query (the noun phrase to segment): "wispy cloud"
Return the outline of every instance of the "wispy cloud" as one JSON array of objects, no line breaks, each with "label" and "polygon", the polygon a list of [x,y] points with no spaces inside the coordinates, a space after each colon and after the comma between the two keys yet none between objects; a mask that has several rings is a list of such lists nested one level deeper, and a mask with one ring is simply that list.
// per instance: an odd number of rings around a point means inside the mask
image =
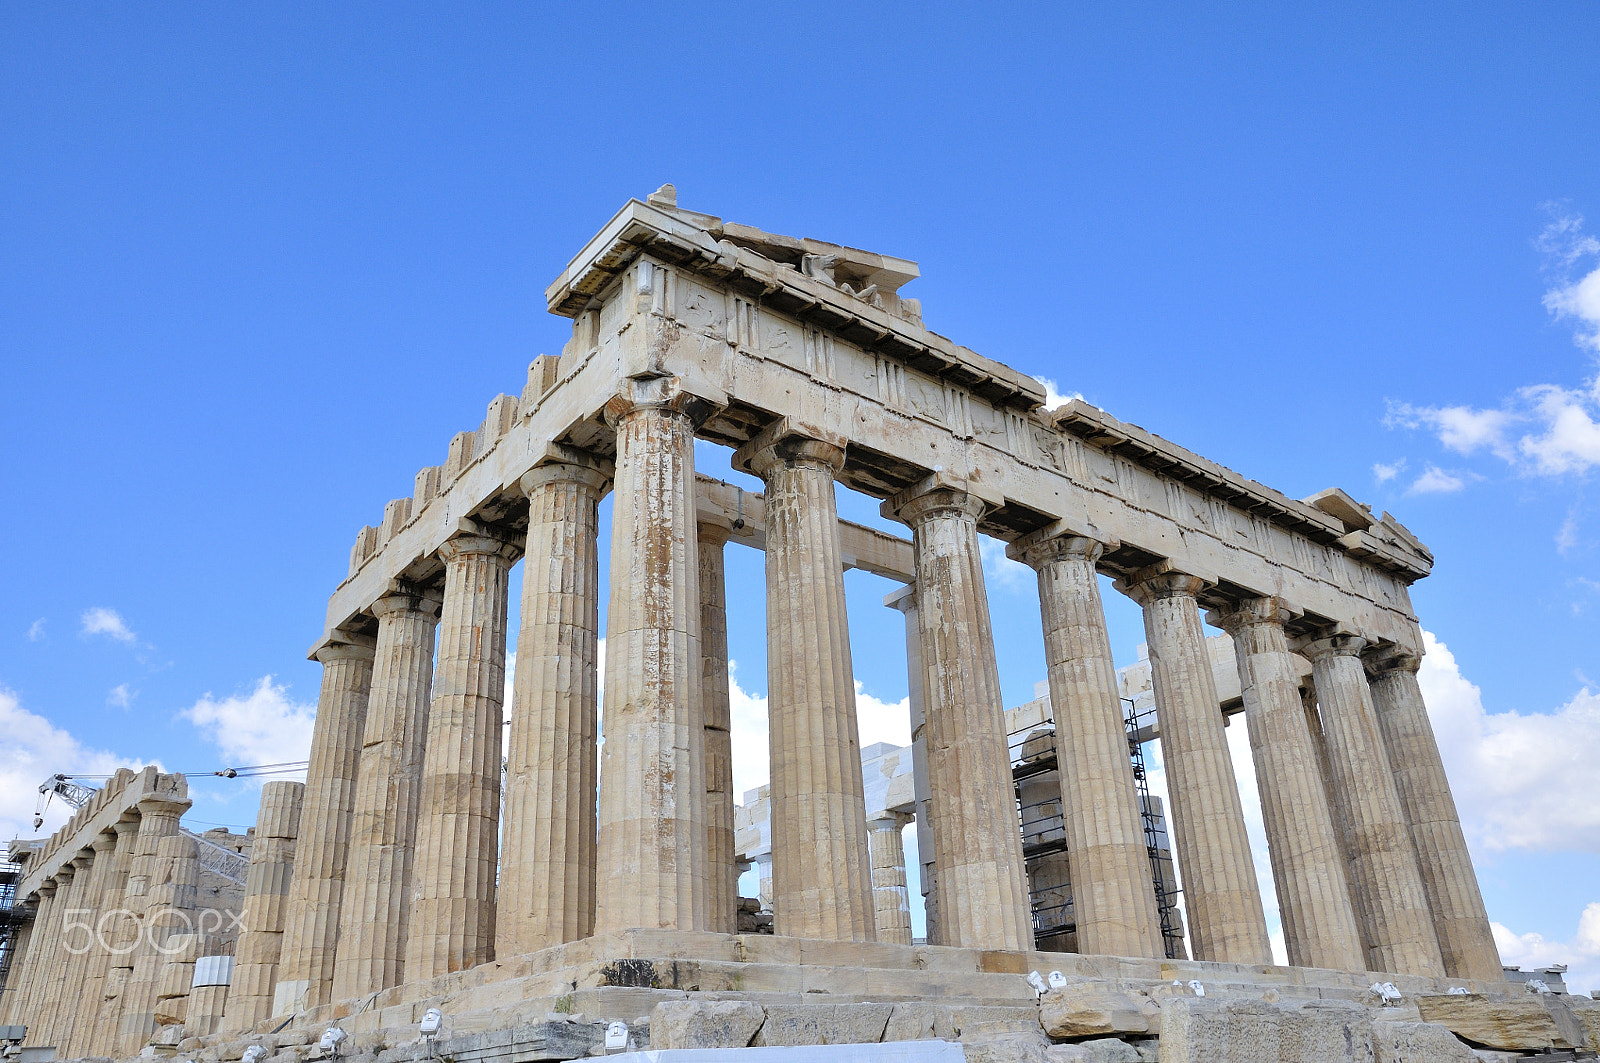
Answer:
[{"label": "wispy cloud", "polygon": [[1375,480],[1381,484],[1392,480],[1402,473],[1407,465],[1407,460],[1403,458],[1393,463],[1376,463],[1371,467]]},{"label": "wispy cloud", "polygon": [[1576,508],[1574,506],[1568,513],[1555,537],[1556,545],[1559,553],[1565,556],[1578,544],[1578,528]]},{"label": "wispy cloud", "polygon": [[217,747],[228,766],[284,763],[308,759],[316,706],[291,700],[287,695],[287,687],[272,683],[272,676],[263,676],[248,694],[216,699],[208,692],[192,706],[179,712],[179,717],[192,723],[208,741]]},{"label": "wispy cloud", "polygon": [[980,556],[989,590],[1011,593],[1025,593],[1037,590],[1037,574],[1026,565],[1010,558],[1006,553],[1006,543],[986,536],[980,536]]},{"label": "wispy cloud", "polygon": [[26,634],[26,638],[31,642],[35,642],[44,637],[44,630],[46,622],[46,618],[39,618],[31,624]]},{"label": "wispy cloud", "polygon": [[1036,375],[1034,379],[1044,386],[1046,390],[1046,398],[1045,405],[1047,410],[1054,410],[1073,400],[1083,399],[1079,392],[1062,393],[1054,380]]},{"label": "wispy cloud", "polygon": [[129,684],[123,683],[109,690],[105,704],[109,706],[126,709],[130,707],[136,692],[130,690]]},{"label": "wispy cloud", "polygon": [[[1599,374],[1576,386],[1542,383],[1520,387],[1496,407],[1436,406],[1392,403],[1385,421],[1392,427],[1431,430],[1445,448],[1467,455],[1486,450],[1523,474],[1553,476],[1586,472],[1600,465],[1600,378]],[[1575,344],[1600,356],[1600,263],[1574,277],[1573,268],[1600,256],[1600,241],[1585,232],[1582,216],[1552,209],[1553,218],[1535,243],[1546,256],[1546,267],[1556,279],[1543,298],[1543,305],[1559,320],[1573,322]]]},{"label": "wispy cloud", "polygon": [[138,638],[116,611],[105,607],[93,607],[84,612],[81,619],[83,635],[104,634],[120,642],[133,643]]},{"label": "wispy cloud", "polygon": [[1457,492],[1463,489],[1466,482],[1461,476],[1448,472],[1430,464],[1408,489],[1408,494],[1436,494]]}]

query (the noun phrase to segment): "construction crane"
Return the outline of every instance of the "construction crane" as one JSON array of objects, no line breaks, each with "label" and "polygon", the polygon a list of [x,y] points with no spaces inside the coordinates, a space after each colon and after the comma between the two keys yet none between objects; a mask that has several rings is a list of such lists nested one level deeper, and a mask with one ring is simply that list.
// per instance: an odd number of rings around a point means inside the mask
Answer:
[{"label": "construction crane", "polygon": [[74,809],[80,808],[91,799],[98,789],[71,781],[74,777],[69,775],[58,773],[47,778],[38,788],[39,798],[33,820],[33,828],[36,832],[42,827],[45,812],[52,797],[58,796]]},{"label": "construction crane", "polygon": [[[237,884],[243,884],[248,870],[248,859],[240,854],[181,826],[181,832],[195,840],[199,849],[200,865]],[[97,788],[73,782],[74,776],[58,773],[49,777],[37,788],[40,795],[32,825],[36,832],[42,827],[44,811],[53,797],[57,797],[75,810],[81,808],[98,792]],[[211,773],[228,778],[238,777],[240,771],[231,768]]]}]

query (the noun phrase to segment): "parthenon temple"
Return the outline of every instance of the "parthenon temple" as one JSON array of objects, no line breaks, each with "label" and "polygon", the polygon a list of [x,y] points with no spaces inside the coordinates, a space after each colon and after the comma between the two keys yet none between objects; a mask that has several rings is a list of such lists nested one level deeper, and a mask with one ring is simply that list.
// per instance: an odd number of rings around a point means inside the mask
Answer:
[{"label": "parthenon temple", "polygon": [[[274,1063],[325,1057],[563,1060],[622,1049],[679,1050],[925,1041],[959,1053],[883,1059],[1468,1060],[1478,1051],[1596,1050],[1600,1011],[1507,983],[1418,680],[1423,638],[1408,590],[1434,558],[1404,525],[1333,488],[1295,500],[1077,399],[1049,409],[1041,382],[926,329],[919,302],[900,293],[920,272],[905,259],[771,233],[679,207],[672,185],[623,206],[545,290],[548,310],[573,322],[562,353],[533,359],[520,394],[504,394],[358,536],[310,654],[323,670],[306,782],[268,784],[254,837],[233,844],[240,916],[231,935],[155,925],[162,912],[197,912],[198,843],[179,829],[184,779],[151,770],[119,779],[43,846],[21,844],[17,904],[33,918],[18,938],[0,1017],[61,1057],[163,1055],[216,1063],[260,1044]],[[734,792],[724,554],[729,542],[764,551],[770,782],[740,805]],[[904,617],[911,745],[861,748],[845,580],[854,568],[894,581],[885,604]],[[1006,712],[980,549],[986,535],[1035,572],[1045,651],[1037,702]],[[1226,727],[1247,728],[1288,964],[1274,961]],[[1112,658],[1100,577],[1143,610],[1147,713],[1127,707]],[[106,913],[130,951],[65,949],[62,912]],[[838,486],[874,497],[904,536],[839,519]],[[697,467],[697,440],[762,482],[756,493]],[[1140,747],[1155,740],[1165,768],[1167,800],[1148,794]],[[521,615],[507,706],[508,615],[515,592]],[[600,503],[610,494],[609,566],[602,572]],[[926,937],[913,938],[907,895],[926,908]],[[431,1008],[440,1013],[437,1045],[418,1032]],[[740,873],[754,867],[761,887],[741,899]],[[913,831],[919,858],[908,868],[901,834]],[[1114,1040],[1129,1054],[1085,1054]]]}]

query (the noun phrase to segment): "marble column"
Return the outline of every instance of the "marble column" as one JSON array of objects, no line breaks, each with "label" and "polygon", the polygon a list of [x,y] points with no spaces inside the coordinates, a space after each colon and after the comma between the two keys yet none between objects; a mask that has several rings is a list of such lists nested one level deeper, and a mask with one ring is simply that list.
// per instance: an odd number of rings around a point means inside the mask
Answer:
[{"label": "marble column", "polygon": [[54,876],[45,879],[37,889],[32,931],[24,967],[19,971],[14,969],[10,977],[19,996],[11,1008],[11,1022],[29,1027],[29,1036],[25,1044],[37,1046],[43,1044],[35,1035],[43,1032],[38,1015],[44,984],[48,977],[49,966],[57,952],[65,889]]},{"label": "marble column", "polygon": [[206,935],[198,933],[175,934],[167,941],[157,985],[155,1020],[157,1026],[185,1024],[188,1016],[188,998],[192,989],[194,968]]},{"label": "marble column", "polygon": [[124,897],[132,859],[136,851],[140,818],[136,811],[128,809],[112,828],[117,841],[108,856],[106,880],[99,912],[94,915],[95,944],[85,976],[82,1013],[75,1027],[76,1033],[72,1050],[79,1056],[108,1055],[114,1048],[111,1029],[99,1021],[106,1001],[106,983],[114,958],[111,947],[124,904]]},{"label": "marble column", "polygon": [[1361,929],[1369,970],[1440,978],[1445,972],[1410,833],[1376,717],[1372,697],[1359,656],[1367,642],[1357,636],[1337,635],[1309,642],[1303,650],[1310,658],[1322,717],[1333,792],[1343,824],[1351,895]]},{"label": "marble column", "polygon": [[418,981],[485,963],[494,956],[501,783],[504,690],[510,568],[520,553],[520,545],[486,535],[465,535],[447,541],[438,549],[447,569],[422,776],[421,814],[418,821],[405,966],[405,980]]},{"label": "marble column", "polygon": [[1081,953],[1158,958],[1166,957],[1153,883],[1153,871],[1141,819],[1122,708],[1098,584],[1096,564],[1104,545],[1080,536],[1048,535],[1048,530],[1016,540],[1007,552],[1037,571],[1062,800],[1078,947]]},{"label": "marble column", "polygon": [[[12,965],[4,984],[0,986],[0,1025],[17,1025],[16,1015],[21,986],[24,978],[36,922],[35,918],[26,918],[17,925],[12,942]],[[14,915],[22,915],[20,903],[14,910]]]},{"label": "marble column", "polygon": [[1217,623],[1232,636],[1288,958],[1292,966],[1361,971],[1366,966],[1320,760],[1298,693],[1298,676],[1283,628],[1289,614],[1276,598],[1255,598],[1217,615]]},{"label": "marble column", "polygon": [[869,821],[869,845],[872,873],[872,887],[877,941],[910,946],[913,942],[909,908],[905,854],[901,830],[913,820],[912,816],[902,812],[889,811]]},{"label": "marble column", "polygon": [[765,483],[767,630],[771,812],[775,933],[781,936],[863,941],[876,938],[851,651],[849,640],[834,481],[845,460],[840,445],[785,433],[783,429],[762,433],[734,455],[734,464],[760,476]]},{"label": "marble column", "polygon": [[435,593],[407,584],[375,602],[371,609],[379,626],[360,760],[341,908],[332,997],[336,1001],[362,996],[402,982],[406,931],[411,924],[410,880],[421,791],[421,778],[439,601]]},{"label": "marble column", "polygon": [[633,928],[700,930],[710,925],[710,887],[707,861],[705,756],[693,443],[699,401],[677,391],[674,379],[625,381],[623,392],[608,404],[605,415],[617,434],[603,728],[598,816],[596,930],[601,933]]},{"label": "marble column", "polygon": [[75,959],[73,953],[75,946],[81,944],[81,932],[74,932],[73,925],[84,923],[83,898],[90,877],[89,866],[93,858],[92,850],[82,850],[62,866],[57,875],[60,918],[55,934],[55,945],[36,1016],[41,1042],[62,1047],[60,1038],[63,1019],[71,1020],[65,1012],[76,1002],[76,994],[69,999],[67,993],[68,973]]},{"label": "marble column", "polygon": [[1135,573],[1118,585],[1142,607],[1164,765],[1168,781],[1174,845],[1181,874],[1189,930],[1195,960],[1256,964],[1272,963],[1271,949],[1224,724],[1196,598],[1207,584],[1193,575],[1156,569]]},{"label": "marble column", "polygon": [[[157,1029],[154,1016],[159,976],[169,938],[192,929],[199,873],[198,846],[194,838],[177,830],[180,811],[172,813],[171,831],[156,838],[154,856],[149,863],[144,906],[141,915],[142,934],[134,954],[134,964],[125,986],[118,1030],[121,1056],[137,1054]],[[146,808],[141,829],[155,816]]]},{"label": "marble column", "polygon": [[1419,657],[1395,653],[1367,662],[1374,706],[1400,800],[1407,819],[1446,972],[1450,977],[1500,981],[1504,975],[1451,790],[1417,679]]},{"label": "marble column", "polygon": [[55,1041],[63,1058],[87,1055],[86,1044],[94,1011],[87,1003],[96,999],[91,988],[92,974],[104,952],[96,938],[94,927],[101,914],[115,871],[116,829],[108,829],[98,834],[92,842],[93,857],[88,863],[85,875],[85,888],[78,905],[81,910],[74,919],[75,927],[63,942],[70,955],[64,985],[73,1005],[58,1017]]},{"label": "marble column", "polygon": [[594,923],[598,710],[598,505],[610,481],[609,468],[557,463],[537,467],[522,477],[521,488],[530,501],[509,748],[503,855],[496,928],[496,954],[504,959],[589,936]]},{"label": "marble column", "polygon": [[930,818],[931,788],[928,774],[926,717],[924,695],[925,682],[921,641],[921,627],[917,611],[915,585],[909,585],[885,597],[885,605],[900,611],[904,616],[908,678],[908,698],[913,766],[913,786],[916,804],[916,830],[919,859],[919,886],[925,909],[926,943],[935,945],[944,943],[939,926],[936,880],[936,857]]},{"label": "marble column", "polygon": [[702,524],[698,528],[702,675],[701,684],[705,718],[705,749],[707,800],[707,862],[710,873],[710,918],[708,929],[721,933],[737,932],[738,869],[735,851],[730,692],[728,663],[724,555],[728,532],[718,526]]},{"label": "marble column", "polygon": [[1032,923],[999,679],[979,547],[977,520],[985,506],[978,498],[953,487],[923,485],[912,487],[884,503],[883,512],[912,526],[917,579],[917,612],[921,631],[929,777],[933,787],[930,810],[936,855],[939,917],[943,945],[1020,950],[1032,947]]},{"label": "marble column", "polygon": [[175,792],[170,795],[151,795],[138,803],[140,818],[122,901],[122,912],[109,929],[111,957],[98,1024],[105,1033],[106,1054],[115,1057],[135,1054],[143,1045],[143,1024],[138,1015],[138,992],[134,983],[138,962],[150,949],[145,920],[159,911],[158,887],[170,878],[171,869],[160,855],[160,843],[179,834],[179,820],[191,803]]},{"label": "marble column", "polygon": [[373,672],[374,646],[369,638],[353,644],[335,643],[320,647],[313,656],[324,666],[303,800],[294,871],[287,901],[272,1014],[284,1016],[332,1002],[332,988],[363,743]]},{"label": "marble column", "polygon": [[302,818],[305,784],[291,781],[270,781],[263,786],[249,862],[242,914],[243,929],[237,941],[235,968],[223,1026],[224,1030],[249,1031],[258,1021],[271,1017],[290,885],[293,874],[299,824]]}]

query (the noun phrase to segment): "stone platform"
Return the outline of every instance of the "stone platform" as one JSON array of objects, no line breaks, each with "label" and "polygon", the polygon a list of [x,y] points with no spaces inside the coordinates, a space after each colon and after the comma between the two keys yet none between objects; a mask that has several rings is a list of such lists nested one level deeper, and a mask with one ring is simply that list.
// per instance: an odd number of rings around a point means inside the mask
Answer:
[{"label": "stone platform", "polygon": [[[237,1059],[250,1043],[277,1050],[266,1063],[307,1063],[321,1057],[314,1043],[334,1023],[350,1033],[349,1057],[395,1063],[428,1057],[416,1024],[435,1006],[445,1017],[435,1051],[457,1063],[522,1063],[603,1054],[604,1027],[613,1020],[628,1023],[634,1049],[680,1049],[944,1040],[963,1043],[969,1060],[1238,1061],[1422,1061],[1518,1058],[1589,1058],[1600,1042],[1600,1001],[1537,996],[1510,984],[1286,967],[1048,953],[641,930],[607,934],[342,1002],[258,1023],[253,1033],[176,1041],[166,1050],[205,1063]],[[1061,972],[1067,983],[1039,998],[1027,981],[1029,971]],[[1404,997],[1398,1005],[1382,1006],[1369,989],[1375,981],[1393,982]],[[1471,1047],[1451,1030],[1472,1035]]]}]

